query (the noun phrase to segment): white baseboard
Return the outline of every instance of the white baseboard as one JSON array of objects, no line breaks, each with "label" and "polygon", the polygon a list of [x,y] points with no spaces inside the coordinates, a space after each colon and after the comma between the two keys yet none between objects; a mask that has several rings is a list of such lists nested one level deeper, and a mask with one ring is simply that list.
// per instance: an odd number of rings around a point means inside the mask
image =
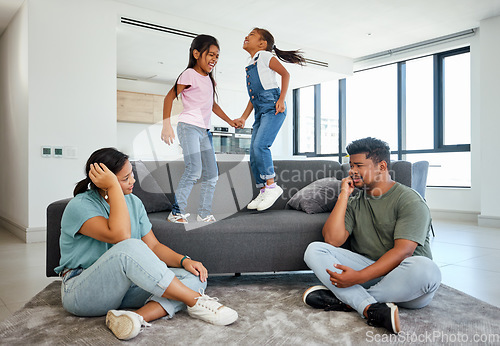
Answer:
[{"label": "white baseboard", "polygon": [[478,215],[478,225],[482,227],[499,228],[500,228],[500,217],[490,216]]},{"label": "white baseboard", "polygon": [[431,209],[431,215],[433,220],[444,220],[464,222],[469,222],[477,224],[479,212],[462,211],[452,210]]},{"label": "white baseboard", "polygon": [[42,242],[46,242],[46,227],[29,227],[27,228],[16,223],[12,221],[0,216],[0,226],[8,231],[26,243]]}]

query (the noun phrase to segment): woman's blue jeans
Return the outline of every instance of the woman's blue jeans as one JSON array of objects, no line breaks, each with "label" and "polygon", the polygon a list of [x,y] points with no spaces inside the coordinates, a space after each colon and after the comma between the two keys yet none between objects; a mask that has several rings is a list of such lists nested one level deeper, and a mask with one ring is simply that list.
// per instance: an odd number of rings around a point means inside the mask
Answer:
[{"label": "woman's blue jeans", "polygon": [[359,285],[343,288],[338,288],[332,284],[327,269],[340,274],[341,270],[335,268],[333,264],[341,264],[358,271],[376,262],[354,252],[322,242],[313,242],[307,248],[304,257],[306,263],[314,272],[323,285],[332,291],[338,299],[355,309],[362,316],[365,309],[368,305],[378,302],[382,303],[387,302],[395,303],[401,307],[413,309],[421,308],[429,304],[441,282],[441,273],[438,266],[429,258],[421,256],[415,256],[409,257],[402,261],[400,265],[384,276]]},{"label": "woman's blue jeans", "polygon": [[181,268],[168,268],[141,239],[128,239],[116,244],[107,251],[92,265],[76,276],[72,276],[71,272],[66,274],[62,283],[61,292],[63,307],[69,312],[78,316],[101,316],[113,309],[136,309],[142,307],[150,300],[158,302],[167,313],[167,317],[173,317],[175,313],[186,307],[184,303],[161,297],[175,276],[187,287],[198,292],[200,288],[205,289],[207,284],[200,281],[198,277]]},{"label": "woman's blue jeans", "polygon": [[175,214],[185,214],[186,212],[188,198],[196,181],[201,178],[201,183],[200,200],[198,210],[198,214],[203,218],[212,214],[212,203],[216,185],[218,178],[218,171],[215,154],[212,141],[212,134],[209,130],[185,123],[179,122],[177,128],[178,138],[183,151],[185,166],[185,170],[180,180],[177,188],[175,192],[175,197],[176,201],[173,206],[172,211]]}]

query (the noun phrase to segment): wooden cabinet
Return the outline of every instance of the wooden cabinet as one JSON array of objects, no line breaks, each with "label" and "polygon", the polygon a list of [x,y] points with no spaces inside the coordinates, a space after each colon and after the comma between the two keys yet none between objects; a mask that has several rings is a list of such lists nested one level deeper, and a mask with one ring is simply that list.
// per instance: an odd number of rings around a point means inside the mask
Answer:
[{"label": "wooden cabinet", "polygon": [[[123,122],[144,123],[154,124],[163,120],[163,107],[164,95],[149,94],[117,90],[117,121]],[[171,121],[172,125],[176,125],[178,116],[182,110],[182,102],[180,100],[174,100],[172,110]]]}]

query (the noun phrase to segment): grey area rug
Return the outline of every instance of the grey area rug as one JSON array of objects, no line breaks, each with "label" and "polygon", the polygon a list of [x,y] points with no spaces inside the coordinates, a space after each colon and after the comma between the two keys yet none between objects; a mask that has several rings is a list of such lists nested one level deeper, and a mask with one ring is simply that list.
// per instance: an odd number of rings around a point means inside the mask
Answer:
[{"label": "grey area rug", "polygon": [[[439,288],[432,303],[428,307],[418,310],[399,309],[403,332],[392,336],[383,329],[371,327],[354,312],[328,312],[313,309],[303,304],[301,297],[304,290],[318,282],[314,275],[309,273],[301,274],[243,275],[239,277],[227,276],[217,276],[209,279],[207,294],[220,298],[221,302],[235,309],[240,317],[234,324],[226,327],[214,326],[192,318],[184,311],[179,313],[172,319],[154,320],[152,327],[146,328],[135,338],[125,343],[141,345],[198,345],[202,344],[225,345],[312,345],[316,344],[343,345],[408,344],[428,345],[459,344],[500,344],[500,309],[444,285]],[[106,328],[104,317],[88,318],[75,317],[63,310],[60,300],[60,281],[50,284],[22,308],[0,325],[0,344],[14,344],[31,345],[35,344],[66,345],[109,345],[122,343]]]}]

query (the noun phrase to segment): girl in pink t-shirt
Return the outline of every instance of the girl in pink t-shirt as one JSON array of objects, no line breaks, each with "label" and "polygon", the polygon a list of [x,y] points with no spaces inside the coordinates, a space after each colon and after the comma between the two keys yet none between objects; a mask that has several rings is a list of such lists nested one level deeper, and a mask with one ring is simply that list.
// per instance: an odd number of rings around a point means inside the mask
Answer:
[{"label": "girl in pink t-shirt", "polygon": [[187,201],[193,186],[197,180],[201,178],[201,189],[197,220],[204,222],[216,221],[211,212],[213,195],[218,177],[218,172],[210,127],[210,120],[212,111],[234,128],[237,124],[228,117],[214,100],[215,88],[215,83],[212,72],[219,58],[219,44],[214,37],[207,35],[199,35],[193,41],[190,48],[190,56],[187,69],[179,76],[175,84],[164,99],[162,139],[168,145],[172,144],[175,138],[175,134],[170,122],[170,118],[173,100],[181,93],[184,110],[180,114],[177,129],[180,144],[183,150],[185,169],[175,193],[175,200],[168,220],[177,223],[187,223],[188,214],[186,213]]}]

